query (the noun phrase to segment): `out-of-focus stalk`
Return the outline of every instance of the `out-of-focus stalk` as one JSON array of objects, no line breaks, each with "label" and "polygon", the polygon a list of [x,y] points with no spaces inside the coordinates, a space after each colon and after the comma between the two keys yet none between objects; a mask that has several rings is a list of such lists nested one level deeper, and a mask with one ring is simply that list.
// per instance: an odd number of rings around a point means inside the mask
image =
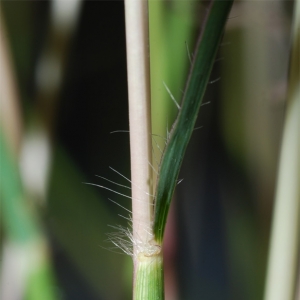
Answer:
[{"label": "out-of-focus stalk", "polygon": [[295,291],[299,253],[300,231],[300,62],[299,58],[300,48],[300,0],[295,1],[294,18],[294,25],[292,35],[292,45],[287,103],[286,118],[284,128],[280,160],[278,179],[272,228],[265,294],[264,300],[290,300],[295,299]]},{"label": "out-of-focus stalk", "polygon": [[15,83],[11,59],[7,43],[5,26],[1,10],[0,11],[0,97],[1,101],[0,118],[0,126],[6,134],[9,143],[12,151],[13,151],[16,157],[19,154],[22,131],[21,120],[21,116],[20,109],[18,105],[18,99],[16,83]]},{"label": "out-of-focus stalk", "polygon": [[6,36],[4,21],[0,9],[0,100],[1,104],[0,115],[0,226],[3,225],[3,232],[5,233],[1,247],[0,294],[1,299],[25,299],[35,300],[39,299],[52,300],[56,298],[54,287],[53,273],[50,264],[47,243],[42,231],[37,215],[25,195],[17,164],[22,136],[22,123],[18,95],[17,85],[14,80],[13,71],[13,65],[11,61],[8,43]]}]

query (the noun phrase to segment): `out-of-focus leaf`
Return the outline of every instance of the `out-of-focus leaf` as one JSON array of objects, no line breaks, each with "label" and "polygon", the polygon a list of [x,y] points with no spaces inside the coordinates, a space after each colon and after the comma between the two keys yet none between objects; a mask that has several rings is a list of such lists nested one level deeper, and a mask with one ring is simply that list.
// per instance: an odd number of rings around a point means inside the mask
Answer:
[{"label": "out-of-focus leaf", "polygon": [[0,131],[0,166],[1,164],[0,179],[1,211],[2,222],[3,222],[6,234],[10,239],[20,243],[28,243],[29,240],[36,238],[39,234],[39,230],[34,215],[30,209],[29,205],[24,200],[24,196],[21,181],[16,164],[13,158],[3,135],[2,131]]},{"label": "out-of-focus leaf", "polygon": [[106,234],[114,230],[107,225],[113,225],[120,223],[120,219],[115,216],[94,192],[94,188],[89,185],[82,184],[85,180],[65,153],[61,150],[57,150],[54,156],[53,166],[50,183],[49,196],[49,224],[54,235],[75,265],[99,294],[106,299],[126,299],[126,295],[124,295],[124,278],[122,270],[128,257],[123,255],[119,255],[103,248],[109,248],[114,245],[104,242],[107,238]]},{"label": "out-of-focus leaf", "polygon": [[[26,291],[21,290],[20,293],[25,293],[28,300],[46,299],[49,300],[55,299],[55,293],[53,288],[54,280],[46,251],[44,238],[34,209],[30,205],[29,201],[26,201],[18,169],[1,130],[0,131],[0,165],[1,169],[0,174],[1,217],[1,222],[3,222],[4,232],[7,239],[13,242],[13,243],[20,253],[28,254],[28,248],[32,250],[37,256],[29,258],[30,262],[24,270],[15,270],[26,274],[20,277],[16,276],[17,280],[22,280],[25,278]],[[15,282],[12,285],[16,284],[21,286],[25,283]],[[2,276],[8,275],[4,272]],[[1,279],[6,281],[6,278]],[[34,274],[40,274],[37,276]]]}]

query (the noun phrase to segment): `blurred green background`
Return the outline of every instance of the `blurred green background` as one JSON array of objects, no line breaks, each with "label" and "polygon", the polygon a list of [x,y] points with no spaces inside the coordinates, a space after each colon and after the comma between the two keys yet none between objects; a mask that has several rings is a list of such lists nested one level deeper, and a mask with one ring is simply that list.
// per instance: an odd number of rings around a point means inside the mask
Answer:
[{"label": "blurred green background", "polygon": [[[128,185],[127,181],[109,167],[130,178],[127,92],[124,5],[123,1],[0,1],[1,49],[0,57],[1,79],[1,166],[1,260],[0,298],[5,300],[24,299],[131,299],[132,273],[131,258],[116,253],[112,243],[107,241],[107,234],[116,230],[108,226],[127,226],[128,213],[109,198],[130,210],[130,200],[106,190],[83,184],[87,182],[103,185],[129,196],[131,192],[94,175],[99,175],[120,184]],[[283,121],[287,80],[291,18],[293,7],[293,1],[236,1],[229,19],[223,41],[212,74],[197,125],[186,155],[180,177],[185,179],[178,187],[167,227],[165,246],[166,300],[187,299],[262,299],[278,158]],[[150,48],[153,133],[164,137],[176,113],[176,109],[164,87],[164,81],[179,102],[189,67],[188,51],[192,54],[206,6],[202,1],[150,1]],[[155,137],[154,150],[159,157],[156,143],[163,147],[162,139]]]}]

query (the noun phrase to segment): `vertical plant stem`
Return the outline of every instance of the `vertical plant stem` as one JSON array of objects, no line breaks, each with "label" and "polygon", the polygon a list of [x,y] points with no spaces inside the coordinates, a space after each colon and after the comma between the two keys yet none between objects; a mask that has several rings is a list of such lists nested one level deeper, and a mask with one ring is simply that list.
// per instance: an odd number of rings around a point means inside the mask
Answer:
[{"label": "vertical plant stem", "polygon": [[152,262],[158,258],[158,269],[162,270],[162,261],[160,251],[155,251],[160,248],[152,244],[153,237],[152,228],[153,199],[150,195],[152,194],[152,172],[150,164],[152,160],[151,133],[150,92],[150,79],[149,56],[148,2],[144,0],[125,0],[125,7],[127,58],[129,107],[131,162],[132,198],[133,245],[134,275],[134,289],[133,293],[134,299],[153,299],[148,296],[150,287],[153,283],[153,278],[162,273],[153,270],[148,274],[149,268],[149,264],[153,266],[157,264]]},{"label": "vertical plant stem", "polygon": [[150,193],[150,186],[151,170],[148,162],[151,162],[150,115],[149,61],[148,52],[148,31],[147,2],[138,0],[125,0],[126,29],[127,51],[128,88],[129,102],[130,137],[131,153],[131,177],[133,185],[132,188],[132,203],[134,235],[140,239],[145,239],[147,236],[142,228],[141,223],[150,228],[151,212],[151,198],[145,193]]},{"label": "vertical plant stem", "polygon": [[295,292],[297,268],[297,261],[299,257],[300,227],[300,121],[300,72],[299,68],[300,34],[300,1],[295,1],[294,20],[294,26],[292,36],[292,47],[290,65],[290,70],[286,117],[284,128],[281,152],[276,195],[272,228],[265,295],[265,300],[290,300],[295,299]]},{"label": "vertical plant stem", "polygon": [[3,130],[9,143],[10,148],[14,153],[16,157],[19,153],[22,134],[21,115],[20,108],[18,104],[19,102],[17,88],[13,71],[12,60],[10,56],[9,48],[7,39],[6,34],[6,30],[2,13],[1,8],[0,9],[0,100],[0,126]]}]

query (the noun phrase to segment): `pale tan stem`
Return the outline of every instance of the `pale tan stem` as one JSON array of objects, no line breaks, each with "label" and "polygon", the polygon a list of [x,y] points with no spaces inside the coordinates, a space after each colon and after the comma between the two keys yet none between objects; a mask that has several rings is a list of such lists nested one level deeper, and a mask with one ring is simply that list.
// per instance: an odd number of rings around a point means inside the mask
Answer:
[{"label": "pale tan stem", "polygon": [[[152,154],[151,149],[151,125],[150,102],[150,83],[149,57],[148,10],[148,2],[144,0],[125,0],[126,35],[127,51],[128,88],[129,100],[130,139],[131,155],[132,204],[133,236],[134,240],[146,245],[151,237],[151,225],[153,206],[153,198],[148,194],[152,194],[151,182],[152,174],[151,166],[150,166]],[[136,267],[139,248],[134,244],[134,263]]]},{"label": "pale tan stem", "polygon": [[293,40],[290,65],[290,72],[286,118],[284,128],[281,152],[273,221],[267,275],[265,295],[264,300],[291,300],[295,299],[295,291],[297,272],[297,262],[299,257],[300,227],[300,124],[300,74],[299,70],[300,30],[300,0],[295,1],[294,26],[292,38]]},{"label": "pale tan stem", "polygon": [[0,125],[9,143],[10,148],[16,156],[19,154],[22,131],[21,118],[17,88],[14,75],[12,61],[9,50],[8,43],[6,36],[5,26],[1,10],[0,11]]}]

